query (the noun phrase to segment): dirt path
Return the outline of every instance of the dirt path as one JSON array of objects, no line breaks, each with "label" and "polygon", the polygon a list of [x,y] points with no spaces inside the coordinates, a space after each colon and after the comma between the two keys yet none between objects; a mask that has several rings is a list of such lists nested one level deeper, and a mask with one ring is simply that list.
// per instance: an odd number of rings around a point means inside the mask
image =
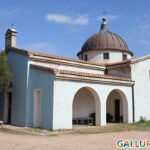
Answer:
[{"label": "dirt path", "polygon": [[84,135],[86,134],[80,135],[82,134],[69,134],[54,136],[37,136],[23,135],[19,135],[4,133],[0,133],[0,150],[109,150],[113,149],[112,150],[116,149],[116,140],[121,139],[146,139],[150,138],[150,132],[134,131],[130,131],[132,132],[120,132],[112,133],[96,134],[92,134]]}]

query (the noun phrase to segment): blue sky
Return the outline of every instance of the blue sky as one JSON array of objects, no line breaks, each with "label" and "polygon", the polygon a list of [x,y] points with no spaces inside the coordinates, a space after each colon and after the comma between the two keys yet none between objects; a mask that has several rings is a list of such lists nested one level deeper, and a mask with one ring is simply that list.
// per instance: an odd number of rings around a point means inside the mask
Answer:
[{"label": "blue sky", "polygon": [[126,41],[128,45],[130,50],[134,52],[134,57],[150,54],[150,0],[84,0],[21,0],[0,0],[0,47],[3,48],[4,46],[4,36],[7,28],[11,27],[12,22],[14,24],[14,28],[18,31],[17,43],[18,47],[30,49],[44,52],[64,56],[77,58],[76,53],[80,50],[82,45],[87,38],[95,33],[99,31],[103,12],[106,12],[106,17],[110,31],[118,34]]}]

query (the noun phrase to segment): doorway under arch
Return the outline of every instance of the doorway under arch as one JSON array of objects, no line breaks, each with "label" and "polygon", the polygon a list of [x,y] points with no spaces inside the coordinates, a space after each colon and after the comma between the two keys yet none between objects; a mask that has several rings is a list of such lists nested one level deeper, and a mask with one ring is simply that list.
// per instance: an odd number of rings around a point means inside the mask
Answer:
[{"label": "doorway under arch", "polygon": [[127,123],[128,121],[128,104],[127,99],[125,95],[121,90],[115,89],[116,90],[112,90],[109,94],[107,98],[106,109],[107,113],[106,115],[106,119],[108,123],[120,123],[124,122]]},{"label": "doorway under arch", "polygon": [[81,124],[96,125],[100,125],[101,123],[100,110],[100,100],[98,95],[96,91],[93,89],[89,87],[82,87],[84,88],[80,88],[76,93],[73,99],[72,110],[72,116],[73,124]]}]

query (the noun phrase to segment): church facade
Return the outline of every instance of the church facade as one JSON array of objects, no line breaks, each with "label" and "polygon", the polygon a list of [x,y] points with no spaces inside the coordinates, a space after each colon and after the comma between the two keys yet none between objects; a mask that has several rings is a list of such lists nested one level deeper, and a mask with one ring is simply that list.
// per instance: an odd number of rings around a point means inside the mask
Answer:
[{"label": "church facade", "polygon": [[132,58],[133,54],[129,49],[125,41],[118,35],[109,31],[105,18],[103,19],[100,31],[89,38],[83,45],[80,52],[76,55],[80,58],[76,59],[53,55],[17,48],[16,41],[17,31],[11,28],[6,31],[5,45],[10,69],[13,75],[13,80],[12,87],[0,92],[0,120],[2,120],[6,123],[19,126],[42,127],[42,128],[55,130],[62,129],[71,129],[74,124],[79,124],[98,125],[103,126],[110,122],[119,122],[130,123],[141,120],[139,119],[142,117],[150,121],[150,91],[150,55],[137,58]]}]

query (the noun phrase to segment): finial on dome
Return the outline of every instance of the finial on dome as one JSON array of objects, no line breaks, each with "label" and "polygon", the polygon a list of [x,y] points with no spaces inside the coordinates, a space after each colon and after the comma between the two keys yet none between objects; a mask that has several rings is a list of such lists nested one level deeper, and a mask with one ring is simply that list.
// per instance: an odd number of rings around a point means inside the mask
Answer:
[{"label": "finial on dome", "polygon": [[105,18],[101,19],[103,20],[103,22],[107,20]]},{"label": "finial on dome", "polygon": [[105,18],[102,18],[102,22],[100,32],[108,32],[108,28],[107,23]]}]

